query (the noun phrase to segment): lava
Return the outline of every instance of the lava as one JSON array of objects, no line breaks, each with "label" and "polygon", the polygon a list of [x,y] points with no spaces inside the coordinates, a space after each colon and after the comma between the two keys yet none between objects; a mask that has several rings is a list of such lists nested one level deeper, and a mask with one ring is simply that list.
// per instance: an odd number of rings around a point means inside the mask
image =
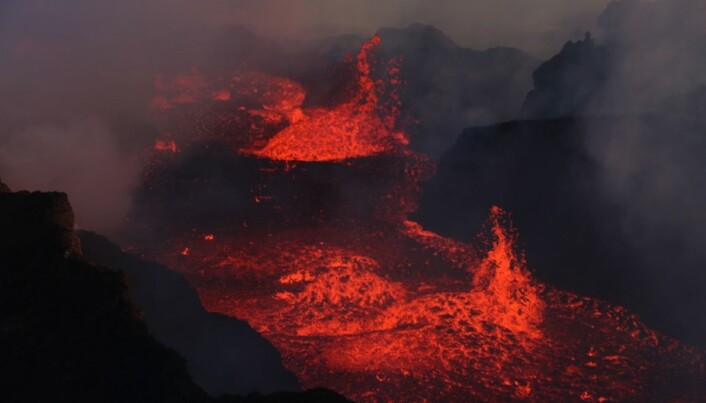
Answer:
[{"label": "lava", "polygon": [[178,150],[176,142],[172,141],[168,141],[159,139],[155,141],[154,150],[156,151],[160,151],[177,152]]},{"label": "lava", "polygon": [[[200,177],[186,177],[178,159],[152,165],[144,187],[160,200],[176,188],[175,212],[136,211],[135,220],[164,235],[150,243],[142,243],[134,249],[183,273],[196,288],[206,309],[246,320],[278,348],[286,366],[296,374],[304,387],[326,386],[357,401],[584,401],[667,400],[690,401],[706,399],[704,354],[654,332],[624,308],[552,288],[534,279],[516,242],[518,236],[506,211],[494,206],[476,244],[469,244],[435,234],[407,218],[416,208],[420,182],[434,172],[429,158],[405,149],[405,136],[396,130],[399,101],[382,102],[381,81],[372,78],[371,52],[380,44],[379,36],[364,44],[355,61],[357,75],[347,101],[330,107],[302,108],[307,93],[294,81],[251,72],[209,82],[194,72],[162,86],[162,101],[155,102],[162,129],[179,139],[180,150],[200,142],[231,145],[233,166],[239,168],[237,180],[206,176],[222,170],[222,165],[201,171]],[[214,211],[214,206],[233,193],[238,206]],[[387,69],[389,83],[398,84],[395,66]],[[213,162],[207,157],[196,166]]]},{"label": "lava", "polygon": [[494,321],[504,328],[531,335],[538,336],[537,326],[541,323],[545,304],[539,295],[539,287],[533,283],[527,270],[524,258],[518,257],[514,250],[513,229],[509,227],[509,231],[501,225],[501,220],[507,220],[507,216],[498,206],[493,206],[491,210],[491,228],[493,236],[492,246],[478,268],[473,281],[473,289],[478,290],[475,299],[484,303],[483,313],[487,321]]},{"label": "lava", "polygon": [[[369,41],[363,44],[356,58],[356,84],[347,101],[333,108],[315,108],[302,111],[297,120],[271,138],[264,148],[251,152],[255,155],[275,160],[304,161],[321,161],[340,160],[371,155],[389,151],[397,144],[406,144],[407,140],[404,134],[395,130],[396,120],[399,113],[396,94],[389,94],[392,98],[392,105],[386,108],[381,101],[379,92],[382,81],[376,81],[371,77],[372,71],[370,60],[372,52],[380,45],[381,39],[376,35]],[[397,76],[399,69],[394,64],[388,69],[388,84],[394,85],[399,82]]]}]

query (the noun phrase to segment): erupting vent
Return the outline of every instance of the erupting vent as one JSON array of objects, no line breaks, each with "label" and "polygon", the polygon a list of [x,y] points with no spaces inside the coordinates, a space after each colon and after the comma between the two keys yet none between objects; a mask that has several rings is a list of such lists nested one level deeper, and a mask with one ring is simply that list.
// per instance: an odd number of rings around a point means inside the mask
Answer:
[{"label": "erupting vent", "polygon": [[[166,141],[153,156],[154,162],[145,177],[145,198],[170,195],[175,210],[160,216],[152,210],[136,211],[137,218],[153,223],[165,236],[137,250],[184,273],[195,286],[208,310],[245,319],[279,349],[287,366],[295,372],[305,387],[326,386],[357,401],[450,401],[527,399],[537,401],[579,400],[602,402],[646,398],[657,400],[688,398],[694,391],[683,388],[705,375],[702,355],[646,328],[635,316],[618,307],[542,285],[533,279],[516,247],[516,234],[506,213],[495,206],[477,245],[468,245],[430,232],[406,218],[416,207],[420,182],[434,171],[428,159],[403,148],[407,138],[395,127],[400,104],[395,94],[399,60],[385,67],[387,80],[374,80],[369,56],[381,40],[377,36],[363,46],[355,61],[357,76],[348,101],[328,108],[300,109],[306,95],[300,84],[258,73],[241,74],[238,79],[209,83],[195,72],[180,84],[165,85],[154,104]],[[183,177],[191,160],[179,157],[189,144],[230,145],[238,175],[254,179],[236,183],[215,175],[220,166],[204,169],[199,159],[200,177]],[[295,220],[285,220],[299,199],[312,197],[318,206]],[[372,208],[355,210],[357,197]],[[258,218],[284,215],[283,223]],[[232,204],[222,200],[234,194]],[[248,212],[240,217],[231,210]],[[230,206],[221,211],[212,206]]]},{"label": "erupting vent", "polygon": [[[404,133],[394,131],[397,117],[399,113],[399,102],[396,91],[399,80],[399,61],[393,60],[388,68],[386,81],[373,79],[370,58],[371,54],[380,44],[380,37],[376,35],[368,42],[363,45],[356,59],[356,81],[354,87],[349,89],[349,100],[332,108],[319,108],[303,111],[297,120],[273,137],[262,150],[254,151],[255,155],[278,160],[299,161],[331,161],[373,155],[391,150],[395,144],[407,144],[407,139]],[[378,92],[386,84],[389,90],[387,106],[382,104]]]}]

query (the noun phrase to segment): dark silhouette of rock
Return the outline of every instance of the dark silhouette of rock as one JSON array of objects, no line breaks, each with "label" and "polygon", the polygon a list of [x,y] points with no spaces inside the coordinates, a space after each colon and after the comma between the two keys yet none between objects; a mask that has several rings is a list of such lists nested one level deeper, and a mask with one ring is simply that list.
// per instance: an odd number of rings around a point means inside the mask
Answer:
[{"label": "dark silhouette of rock", "polygon": [[6,193],[10,192],[10,188],[5,184],[1,181],[0,182],[0,193]]},{"label": "dark silhouette of rock", "polygon": [[608,50],[597,46],[588,32],[584,40],[575,42],[569,41],[564,47],[561,52],[540,66],[533,74],[534,89],[528,93],[522,112],[523,116],[534,118],[551,118],[575,116],[580,115],[585,107],[595,94],[608,80],[609,69]]},{"label": "dark silhouette of rock", "polygon": [[516,118],[524,95],[530,87],[530,75],[538,62],[530,55],[517,49],[498,47],[482,51],[476,51],[458,46],[438,29],[428,25],[415,24],[405,29],[386,28],[379,31],[384,52],[390,56],[402,55],[401,77],[404,83],[401,92],[402,106],[410,117],[419,121],[418,125],[409,125],[406,130],[410,137],[411,148],[437,156],[450,147],[461,129],[473,125],[487,124]]},{"label": "dark silhouette of rock", "polygon": [[[400,95],[402,106],[402,116],[399,122],[410,137],[412,148],[438,157],[451,145],[459,132],[465,127],[490,123],[517,118],[524,96],[531,87],[531,74],[539,62],[530,55],[517,49],[498,47],[479,52],[459,46],[432,25],[414,24],[404,29],[382,28],[377,32],[381,37],[381,60],[402,56],[400,74],[402,81]],[[308,58],[319,63],[322,58],[333,73],[321,73],[311,76],[315,84],[308,87],[318,87],[322,78],[332,76],[334,84],[319,90],[315,88],[310,92],[310,100],[326,102],[331,100],[331,91],[335,92],[337,82],[344,83],[348,80],[338,77],[336,67],[348,54],[354,54],[365,39],[346,35],[326,40],[316,51],[320,56]],[[317,66],[311,66],[309,71],[317,71]],[[309,82],[304,74],[301,81]]]},{"label": "dark silhouette of rock", "polygon": [[158,341],[176,350],[186,359],[188,368],[196,383],[212,395],[227,393],[243,395],[256,391],[263,393],[288,390],[295,391],[300,389],[296,377],[282,366],[279,352],[245,322],[218,314],[212,314],[205,311],[200,302],[198,295],[182,275],[162,265],[143,261],[122,251],[107,239],[97,234],[79,231],[84,255],[93,261],[126,273],[129,287],[133,298],[144,314],[143,318],[149,331]]},{"label": "dark silhouette of rock", "polygon": [[[670,113],[673,100],[683,99],[696,88],[706,85],[706,76],[702,73],[706,67],[706,59],[703,50],[706,45],[706,3],[699,0],[648,1],[624,0],[611,2],[598,19],[598,40],[587,37],[582,41],[568,42],[561,52],[540,66],[534,73],[534,88],[527,96],[522,111],[522,117],[534,119],[576,116]],[[695,118],[703,118],[703,114],[691,114]]]},{"label": "dark silhouette of rock", "polygon": [[[225,402],[297,402],[348,401],[333,392],[317,389],[304,392],[280,392],[269,395],[253,394],[242,397],[227,394],[213,400],[191,380],[185,361],[178,353],[155,340],[142,319],[142,313],[132,300],[125,273],[95,264],[83,255],[78,237],[74,231],[74,216],[66,195],[62,193],[1,192],[0,197],[0,340],[0,391],[2,402],[58,401],[145,402],[203,402],[215,400]],[[222,337],[229,337],[240,331],[251,332],[243,323],[205,314],[178,277],[163,272],[164,268],[141,263],[146,272],[142,279],[173,283],[173,290],[182,290],[193,303],[181,303],[173,309],[192,309],[183,315],[204,315],[204,321],[214,332],[221,326]],[[248,348],[262,348],[266,359],[273,360],[273,348],[250,333]],[[135,294],[159,297],[160,291],[149,293],[147,288],[165,285],[144,282],[135,290]],[[107,254],[118,253],[101,237],[90,235]],[[115,255],[126,263],[140,263],[128,255]],[[291,381],[278,379],[275,370],[273,386]],[[264,374],[254,364],[255,376]],[[168,331],[168,322],[160,331]],[[222,345],[213,345],[223,353]],[[251,375],[244,374],[245,379],[253,380]]]},{"label": "dark silhouette of rock", "polygon": [[31,401],[101,401],[105,402],[152,401],[198,401],[206,395],[189,378],[184,361],[172,350],[165,348],[151,337],[131,300],[122,274],[91,263],[81,255],[78,239],[73,231],[73,215],[65,193],[0,193],[0,260],[2,264],[0,287],[0,356],[2,400],[10,402]]},{"label": "dark silhouette of rock", "polygon": [[420,209],[413,217],[429,229],[452,237],[472,241],[491,205],[498,205],[511,211],[530,265],[540,279],[564,289],[609,300],[638,312],[654,328],[692,344],[704,346],[706,338],[706,298],[697,288],[706,281],[703,266],[706,256],[701,245],[706,239],[706,219],[701,207],[706,201],[703,174],[706,170],[706,125],[690,119],[639,116],[523,121],[467,129],[441,161],[436,175],[424,185]]}]

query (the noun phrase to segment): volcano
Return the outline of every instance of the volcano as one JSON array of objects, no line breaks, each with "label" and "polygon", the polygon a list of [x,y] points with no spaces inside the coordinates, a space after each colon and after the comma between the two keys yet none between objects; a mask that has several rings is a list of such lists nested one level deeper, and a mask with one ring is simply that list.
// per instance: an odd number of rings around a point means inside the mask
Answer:
[{"label": "volcano", "polygon": [[375,36],[349,59],[354,78],[331,105],[307,105],[305,87],[289,79],[252,71],[209,77],[197,71],[156,79],[153,114],[163,136],[147,156],[149,162],[131,219],[134,231],[127,238],[131,251],[181,272],[197,290],[205,309],[245,320],[280,351],[284,365],[295,374],[304,387],[324,386],[357,401],[624,401],[628,400],[687,401],[706,399],[706,371],[703,353],[647,328],[636,315],[617,305],[559,290],[535,280],[516,242],[519,235],[508,212],[493,205],[475,243],[464,243],[429,231],[408,218],[417,208],[421,183],[434,175],[435,164],[429,157],[411,150],[398,118],[398,57],[385,61],[377,51],[381,39]]}]

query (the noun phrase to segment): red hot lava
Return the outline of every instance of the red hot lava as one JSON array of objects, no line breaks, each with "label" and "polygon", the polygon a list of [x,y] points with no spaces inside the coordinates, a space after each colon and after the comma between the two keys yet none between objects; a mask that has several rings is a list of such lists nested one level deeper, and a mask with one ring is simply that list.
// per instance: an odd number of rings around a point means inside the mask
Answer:
[{"label": "red hot lava", "polygon": [[[376,35],[368,42],[363,44],[356,60],[356,73],[355,87],[350,90],[349,100],[333,108],[316,108],[304,110],[299,119],[288,126],[271,138],[264,148],[253,152],[257,156],[276,160],[297,161],[322,161],[341,160],[372,155],[388,151],[396,144],[407,144],[407,138],[403,133],[394,131],[399,110],[396,94],[392,94],[394,102],[386,108],[381,102],[378,91],[382,85],[382,81],[376,82],[371,76],[372,72],[370,60],[371,53],[380,45],[381,39]],[[399,69],[394,59],[388,71],[388,84],[395,85],[399,80],[397,76]]]},{"label": "red hot lava", "polygon": [[[384,184],[388,189],[377,195],[370,215],[345,217],[349,209],[336,205],[339,215],[296,222],[301,224],[257,226],[234,223],[180,232],[163,223],[169,234],[166,241],[142,249],[145,254],[183,272],[198,290],[206,309],[245,319],[278,348],[287,367],[296,373],[304,387],[326,386],[358,401],[584,401],[667,400],[690,401],[706,398],[703,354],[644,327],[636,316],[617,306],[550,288],[533,279],[515,245],[516,235],[507,213],[494,206],[478,247],[433,234],[405,217],[417,206],[418,182],[431,174],[429,159],[404,149],[405,139],[395,126],[399,106],[394,96],[391,108],[383,107],[378,92],[383,82],[372,78],[369,56],[380,40],[379,36],[364,44],[356,60],[357,81],[348,101],[330,108],[301,109],[305,94],[301,86],[289,80],[251,73],[217,84],[179,84],[193,94],[186,98],[177,94],[156,103],[163,112],[162,127],[185,138],[198,132],[213,142],[228,121],[248,133],[244,157],[253,163],[253,174],[264,181],[276,178],[285,183],[315,178],[310,172],[335,172],[340,166],[353,171],[355,181]],[[290,200],[263,193],[273,190],[262,184],[252,202],[262,213],[287,211]],[[230,116],[213,120],[211,113],[217,102],[230,106]],[[175,126],[171,108],[194,119]],[[349,185],[350,175],[326,188],[342,191]],[[387,82],[397,84],[397,67],[387,68],[393,75]],[[329,204],[344,203],[335,198],[322,200]],[[189,206],[193,213],[208,207]],[[262,149],[251,146],[265,139]],[[184,109],[199,104],[203,109]],[[379,172],[397,172],[386,177]],[[228,142],[246,143],[226,137]],[[160,182],[147,184],[158,189]]]}]

